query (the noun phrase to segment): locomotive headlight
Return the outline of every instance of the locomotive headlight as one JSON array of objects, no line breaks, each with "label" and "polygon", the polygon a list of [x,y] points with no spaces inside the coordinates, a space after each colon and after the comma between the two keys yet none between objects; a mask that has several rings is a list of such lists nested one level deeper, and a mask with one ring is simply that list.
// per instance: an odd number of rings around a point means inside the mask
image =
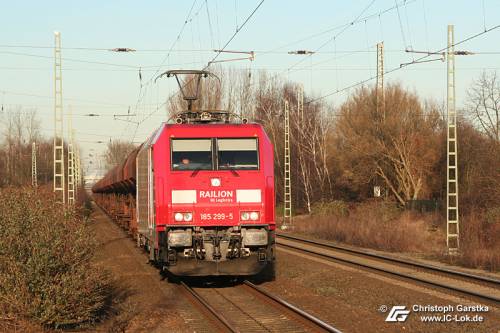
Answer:
[{"label": "locomotive headlight", "polygon": [[179,222],[183,221],[183,217],[184,218],[182,213],[175,213],[174,217],[175,221]]},{"label": "locomotive headlight", "polygon": [[241,220],[244,221],[248,221],[250,217],[250,213],[248,212],[242,212],[240,218],[241,216]]},{"label": "locomotive headlight", "polygon": [[259,213],[257,212],[251,212],[250,215],[250,219],[254,221],[258,220],[259,218]]},{"label": "locomotive headlight", "polygon": [[241,232],[242,233],[243,243],[244,246],[264,246],[268,244],[268,235],[266,230],[262,228],[263,229],[248,229],[244,228]]},{"label": "locomotive headlight", "polygon": [[168,245],[174,247],[188,247],[192,246],[192,233],[191,229],[188,229],[184,230],[180,229],[178,230],[172,230],[168,232]]},{"label": "locomotive headlight", "polygon": [[184,221],[188,221],[186,222],[192,221],[193,216],[192,213],[188,212],[189,213],[184,213],[183,216]]}]

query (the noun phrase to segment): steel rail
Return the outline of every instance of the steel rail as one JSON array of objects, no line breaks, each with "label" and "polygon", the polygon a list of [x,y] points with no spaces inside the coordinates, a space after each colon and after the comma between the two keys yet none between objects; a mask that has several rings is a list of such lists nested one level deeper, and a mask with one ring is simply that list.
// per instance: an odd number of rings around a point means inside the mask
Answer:
[{"label": "steel rail", "polygon": [[357,250],[347,247],[339,245],[335,245],[325,241],[315,240],[295,236],[280,234],[276,234],[276,237],[282,237],[280,238],[295,240],[315,245],[318,245],[329,248],[336,249],[352,253],[393,262],[395,262],[412,266],[431,270],[476,280],[500,285],[500,279],[472,274],[427,264],[420,263],[413,261],[406,260],[369,252],[361,250]]},{"label": "steel rail", "polygon": [[226,318],[219,313],[202,297],[195,291],[190,287],[182,281],[180,281],[180,283],[184,288],[186,290],[198,301],[214,316],[231,332],[236,333],[241,332],[237,329],[231,324],[229,322]]},{"label": "steel rail", "polygon": [[257,286],[249,281],[245,279],[244,283],[248,286],[260,293],[276,302],[299,315],[300,317],[304,318],[325,330],[329,332],[338,333],[343,333],[337,329],[325,322],[312,315],[289,303],[273,295],[262,288]]},{"label": "steel rail", "polygon": [[[424,283],[459,292],[465,294],[470,295],[498,303],[500,302],[500,298],[495,296],[456,287],[437,281],[433,281],[429,279],[420,278],[409,274],[402,273],[368,264],[361,263],[357,261],[338,257],[316,251],[304,249],[299,247],[287,244],[278,244],[281,246],[291,248],[300,252],[304,252],[312,254],[332,260],[339,261],[359,266],[389,274]],[[362,251],[358,252],[350,249],[345,250],[358,255],[371,255],[380,259],[385,259],[390,262],[393,258],[366,253]],[[411,263],[406,263],[405,261],[397,259],[392,261],[400,263],[411,265]],[[331,246],[332,249],[337,249],[344,250],[342,247]],[[306,240],[303,242],[314,244],[316,241]],[[329,245],[324,245],[319,242],[315,244],[330,247]],[[277,235],[277,237],[286,238],[282,235]],[[296,236],[285,236],[291,239]],[[297,236],[295,240],[301,240]],[[496,283],[495,279],[491,279]],[[425,268],[425,265],[421,266]]]}]

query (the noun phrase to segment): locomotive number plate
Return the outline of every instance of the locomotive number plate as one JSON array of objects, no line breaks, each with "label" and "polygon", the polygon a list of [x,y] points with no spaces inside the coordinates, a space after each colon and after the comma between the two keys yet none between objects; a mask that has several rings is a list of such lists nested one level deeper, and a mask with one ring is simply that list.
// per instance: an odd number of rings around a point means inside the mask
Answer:
[{"label": "locomotive number plate", "polygon": [[209,221],[212,220],[232,220],[233,218],[233,213],[227,213],[229,214],[221,213],[201,213],[200,216],[201,220]]}]

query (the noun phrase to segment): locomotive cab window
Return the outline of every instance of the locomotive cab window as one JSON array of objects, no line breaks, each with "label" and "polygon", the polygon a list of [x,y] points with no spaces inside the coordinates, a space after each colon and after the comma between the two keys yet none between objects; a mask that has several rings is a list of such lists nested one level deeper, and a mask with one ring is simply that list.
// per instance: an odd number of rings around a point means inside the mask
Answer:
[{"label": "locomotive cab window", "polygon": [[219,139],[217,140],[218,162],[218,169],[221,170],[237,169],[242,170],[256,170],[259,168],[258,153],[258,146],[256,138],[234,139]]},{"label": "locomotive cab window", "polygon": [[171,156],[172,170],[212,170],[212,139],[172,139],[172,154]]}]

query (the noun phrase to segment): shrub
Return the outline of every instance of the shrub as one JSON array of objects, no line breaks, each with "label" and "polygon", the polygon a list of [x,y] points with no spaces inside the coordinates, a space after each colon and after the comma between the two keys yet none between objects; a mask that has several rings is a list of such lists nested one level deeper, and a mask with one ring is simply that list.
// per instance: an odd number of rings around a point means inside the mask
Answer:
[{"label": "shrub", "polygon": [[500,270],[500,225],[498,217],[495,217],[495,208],[482,214],[481,212],[472,212],[460,220],[460,234],[461,238],[460,245],[460,256],[447,258],[452,262],[464,265],[470,267],[478,267],[494,271]]},{"label": "shrub", "polygon": [[346,216],[348,213],[348,208],[347,204],[343,201],[339,200],[328,202],[321,201],[313,204],[312,209],[312,215],[331,215],[340,217],[341,216]]},{"label": "shrub", "polygon": [[96,245],[87,228],[75,211],[70,209],[64,210],[51,193],[40,189],[37,191],[30,188],[18,189],[9,188],[0,190],[0,313],[4,317],[17,317],[20,321],[29,320],[43,326],[56,328],[76,326],[83,323],[95,321],[105,306],[110,289],[110,280],[109,275],[90,262]]},{"label": "shrub", "polygon": [[491,224],[498,223],[500,223],[500,205],[499,207],[495,207],[488,210],[487,211],[485,214],[485,221]]}]

